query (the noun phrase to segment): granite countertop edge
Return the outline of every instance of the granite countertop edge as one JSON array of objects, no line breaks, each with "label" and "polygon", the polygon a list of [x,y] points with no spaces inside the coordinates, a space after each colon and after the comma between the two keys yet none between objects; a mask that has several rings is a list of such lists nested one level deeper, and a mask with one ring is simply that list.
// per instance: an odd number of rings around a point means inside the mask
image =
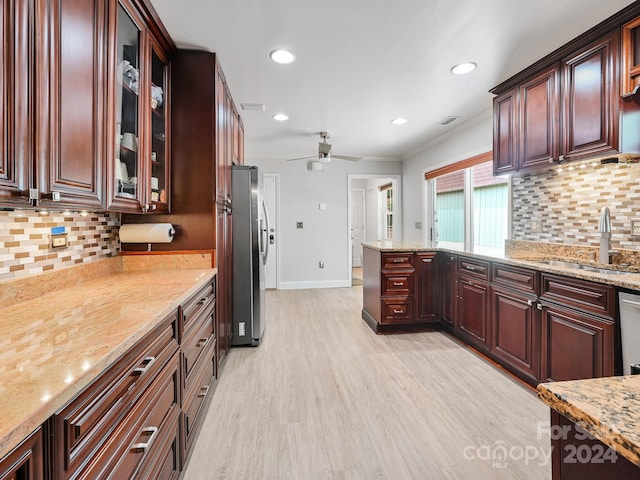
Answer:
[{"label": "granite countertop edge", "polygon": [[[592,394],[590,386],[604,382],[612,383],[614,388],[630,389],[629,382],[637,380],[631,376],[614,377],[539,384],[537,388],[539,398],[551,408],[575,423],[590,434],[640,468],[640,443],[637,439],[629,438],[633,435],[638,436],[635,432],[631,434],[628,429],[634,428],[622,414],[612,415],[612,408],[609,401],[596,393],[598,388]],[[578,394],[571,390],[577,387],[582,393]],[[590,400],[584,407],[580,405]],[[640,398],[640,388],[637,394]],[[610,395],[616,394],[615,390]]]},{"label": "granite countertop edge", "polygon": [[[154,312],[132,327],[130,321],[126,329],[126,336],[111,344],[102,345],[103,349],[92,358],[91,365],[65,385],[56,385],[49,398],[35,398],[36,394],[28,394],[31,404],[10,415],[5,414],[8,408],[17,408],[10,402],[0,401],[0,459],[10,452],[57,411],[72,399],[169,315],[211,280],[217,272],[216,268],[173,271],[162,270],[138,272],[119,272],[110,274],[98,279],[92,279],[82,283],[82,288],[95,289],[99,292],[109,288],[110,282],[121,282],[121,288],[129,287],[134,296],[137,288],[154,288],[154,278],[159,284],[176,275],[181,275],[173,287],[175,295],[154,299],[152,308]],[[0,319],[7,318],[18,310],[25,311],[24,317],[28,316],[32,310],[30,306],[47,299],[42,296],[40,299],[28,300],[15,305],[0,309]],[[59,304],[72,304],[78,300],[78,286],[57,290],[54,294]],[[80,354],[70,345],[56,344],[55,358],[75,357],[80,363]],[[21,386],[40,392],[42,387],[37,382],[47,383],[44,372],[40,376],[37,372],[31,375],[27,382],[22,382]],[[12,398],[11,386],[4,385],[0,387],[0,397]],[[54,343],[58,341],[43,336],[41,341]],[[22,362],[29,368],[29,358],[25,357]],[[138,283],[142,280],[151,282],[143,287]],[[117,329],[118,318],[110,326]],[[71,312],[67,315],[72,319],[76,312]]]}]

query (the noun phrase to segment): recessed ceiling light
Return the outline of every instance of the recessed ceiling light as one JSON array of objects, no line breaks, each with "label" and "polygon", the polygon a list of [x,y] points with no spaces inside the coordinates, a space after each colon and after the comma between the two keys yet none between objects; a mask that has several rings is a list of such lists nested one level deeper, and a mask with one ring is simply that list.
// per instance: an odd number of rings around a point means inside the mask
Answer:
[{"label": "recessed ceiling light", "polygon": [[283,113],[277,113],[273,115],[272,118],[277,121],[285,121],[289,119],[289,116]]},{"label": "recessed ceiling light", "polygon": [[292,63],[295,59],[295,55],[288,50],[282,49],[278,49],[270,52],[270,58],[275,62],[281,64],[288,64]]},{"label": "recessed ceiling light", "polygon": [[473,71],[477,68],[477,64],[474,62],[464,62],[466,63],[461,63],[453,66],[452,68],[451,66],[451,73],[456,75],[460,75],[467,74]]},{"label": "recessed ceiling light", "polygon": [[402,118],[398,117],[400,118],[395,118],[391,120],[391,123],[394,125],[402,125],[408,122],[406,118]]}]

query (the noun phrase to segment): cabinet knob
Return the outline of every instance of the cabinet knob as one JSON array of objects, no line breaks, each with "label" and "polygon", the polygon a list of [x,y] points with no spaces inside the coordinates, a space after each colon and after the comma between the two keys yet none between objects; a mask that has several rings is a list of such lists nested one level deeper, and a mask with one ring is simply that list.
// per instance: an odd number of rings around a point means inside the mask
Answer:
[{"label": "cabinet knob", "polygon": [[529,299],[528,298],[527,303],[530,307],[531,306],[533,305],[533,301]]},{"label": "cabinet knob", "polygon": [[551,164],[555,162],[554,161],[553,157],[549,157],[548,162],[549,163]]},{"label": "cabinet knob", "polygon": [[542,310],[543,308],[542,304],[541,303],[537,303],[537,308],[538,310]]},{"label": "cabinet knob", "polygon": [[558,157],[558,161],[561,162],[565,160],[565,156],[563,155],[561,155]]}]

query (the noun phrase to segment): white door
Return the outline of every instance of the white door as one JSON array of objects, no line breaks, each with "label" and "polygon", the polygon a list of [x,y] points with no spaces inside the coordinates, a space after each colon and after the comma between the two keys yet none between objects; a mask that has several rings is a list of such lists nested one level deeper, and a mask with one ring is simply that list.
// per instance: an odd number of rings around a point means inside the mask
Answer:
[{"label": "white door", "polygon": [[274,289],[278,288],[278,241],[279,243],[278,233],[279,219],[278,221],[279,207],[279,175],[266,173],[263,176],[263,189],[265,202],[269,220],[269,229],[267,233],[267,241],[269,244],[269,252],[265,266],[265,288],[270,289]]},{"label": "white door", "polygon": [[352,262],[352,267],[359,267],[362,265],[361,261],[361,257],[364,228],[364,190],[355,189],[350,191],[351,219],[351,224],[350,228],[351,232]]}]

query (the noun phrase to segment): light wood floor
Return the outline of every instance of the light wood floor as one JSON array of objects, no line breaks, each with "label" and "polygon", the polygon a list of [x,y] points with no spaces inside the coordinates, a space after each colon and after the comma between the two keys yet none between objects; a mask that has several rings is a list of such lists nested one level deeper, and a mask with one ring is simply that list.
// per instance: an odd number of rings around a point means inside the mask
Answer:
[{"label": "light wood floor", "polygon": [[550,479],[550,465],[542,454],[549,456],[549,437],[538,432],[549,421],[548,408],[531,392],[444,334],[430,333],[376,336],[361,319],[362,287],[336,289],[268,291],[267,298],[268,323],[262,344],[256,348],[235,348],[230,354],[184,475],[184,480],[239,479],[492,479]]}]

